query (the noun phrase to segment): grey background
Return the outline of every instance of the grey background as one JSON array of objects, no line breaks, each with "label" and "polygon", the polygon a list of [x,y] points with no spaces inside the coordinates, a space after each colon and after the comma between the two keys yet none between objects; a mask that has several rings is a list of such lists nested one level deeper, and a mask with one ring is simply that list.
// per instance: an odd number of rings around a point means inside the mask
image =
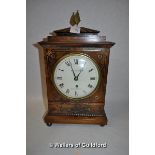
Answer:
[{"label": "grey background", "polygon": [[[102,154],[107,155],[128,155],[128,75],[128,21],[128,0],[27,0],[27,155],[76,155],[78,150],[80,155],[98,155]],[[62,28],[69,27],[69,23],[68,21],[73,11],[80,10],[81,19],[82,19],[80,26],[96,29],[101,31],[100,35],[107,35],[107,40],[116,42],[115,46],[111,48],[110,62],[109,67],[106,101],[105,109],[109,122],[107,126],[103,127],[91,125],[62,125],[64,124],[54,125],[49,128],[43,123],[42,117],[45,111],[46,103],[45,92],[41,90],[43,85],[41,81],[43,66],[40,66],[40,61],[38,51],[38,49],[32,45],[41,40],[54,30]],[[102,143],[107,142],[108,146],[106,149],[56,149],[49,148],[49,143],[54,143],[56,142],[76,143],[81,142],[95,142]]]}]

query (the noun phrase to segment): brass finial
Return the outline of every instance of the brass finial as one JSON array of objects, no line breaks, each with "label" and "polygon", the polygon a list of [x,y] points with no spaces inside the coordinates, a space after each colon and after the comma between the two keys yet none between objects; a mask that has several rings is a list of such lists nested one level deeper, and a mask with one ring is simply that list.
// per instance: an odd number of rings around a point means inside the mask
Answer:
[{"label": "brass finial", "polygon": [[70,19],[70,24],[71,26],[78,25],[79,24],[81,20],[80,19],[80,15],[78,9],[76,13],[73,12],[73,13]]}]

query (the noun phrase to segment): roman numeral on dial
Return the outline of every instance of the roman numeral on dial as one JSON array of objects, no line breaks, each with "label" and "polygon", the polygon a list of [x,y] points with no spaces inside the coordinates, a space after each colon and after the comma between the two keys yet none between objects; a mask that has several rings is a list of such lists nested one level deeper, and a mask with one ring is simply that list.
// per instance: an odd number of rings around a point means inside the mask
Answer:
[{"label": "roman numeral on dial", "polygon": [[61,71],[65,71],[63,69],[59,69]]},{"label": "roman numeral on dial", "polygon": [[57,77],[56,76],[57,80],[62,80],[62,77]]},{"label": "roman numeral on dial", "polygon": [[89,71],[89,72],[93,71],[93,69],[92,67]]},{"label": "roman numeral on dial", "polygon": [[90,77],[90,80],[95,80],[95,77]]},{"label": "roman numeral on dial", "polygon": [[70,61],[66,61],[65,63],[67,66],[71,66]]},{"label": "roman numeral on dial", "polygon": [[66,91],[66,94],[69,94],[70,92],[70,90],[68,88]]},{"label": "roman numeral on dial", "polygon": [[78,65],[78,59],[74,59],[74,63]]},{"label": "roman numeral on dial", "polygon": [[58,85],[62,88],[64,87],[64,84],[62,83]]},{"label": "roman numeral on dial", "polygon": [[77,91],[75,91],[75,96],[78,96]]},{"label": "roman numeral on dial", "polygon": [[88,86],[89,88],[93,88],[93,85],[89,84]]}]

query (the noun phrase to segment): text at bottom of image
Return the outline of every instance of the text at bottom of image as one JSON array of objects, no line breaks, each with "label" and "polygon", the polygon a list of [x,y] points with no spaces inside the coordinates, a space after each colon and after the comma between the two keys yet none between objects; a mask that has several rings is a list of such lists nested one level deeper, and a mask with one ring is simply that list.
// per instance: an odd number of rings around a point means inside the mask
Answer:
[{"label": "text at bottom of image", "polygon": [[62,142],[64,143],[55,142],[57,143],[49,143],[49,147],[52,148],[58,148],[56,149],[63,148],[69,148],[67,149],[72,148],[107,148],[107,142],[101,143],[93,142],[89,143],[81,142],[72,144],[74,143],[68,143]]}]

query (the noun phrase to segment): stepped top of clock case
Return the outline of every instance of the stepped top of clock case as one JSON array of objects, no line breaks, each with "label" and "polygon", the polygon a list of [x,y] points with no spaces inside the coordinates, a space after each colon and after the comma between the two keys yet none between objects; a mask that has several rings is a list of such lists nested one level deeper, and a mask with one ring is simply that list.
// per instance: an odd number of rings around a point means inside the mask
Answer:
[{"label": "stepped top of clock case", "polygon": [[70,31],[70,27],[66,28],[58,30],[53,31],[53,33],[51,34],[58,36],[79,36],[77,37],[84,36],[93,35],[97,35],[100,31],[88,28],[82,27],[80,27],[80,33],[71,33]]},{"label": "stepped top of clock case", "polygon": [[106,40],[106,36],[99,36],[98,34],[100,31],[87,28],[83,27],[80,27],[80,33],[72,33],[70,32],[70,28],[67,28],[53,31],[52,33],[49,33],[53,36],[47,36],[43,41],[39,42],[40,45],[44,47],[57,46],[66,46],[83,47],[105,47],[109,48],[113,46],[115,43],[107,41]]}]

